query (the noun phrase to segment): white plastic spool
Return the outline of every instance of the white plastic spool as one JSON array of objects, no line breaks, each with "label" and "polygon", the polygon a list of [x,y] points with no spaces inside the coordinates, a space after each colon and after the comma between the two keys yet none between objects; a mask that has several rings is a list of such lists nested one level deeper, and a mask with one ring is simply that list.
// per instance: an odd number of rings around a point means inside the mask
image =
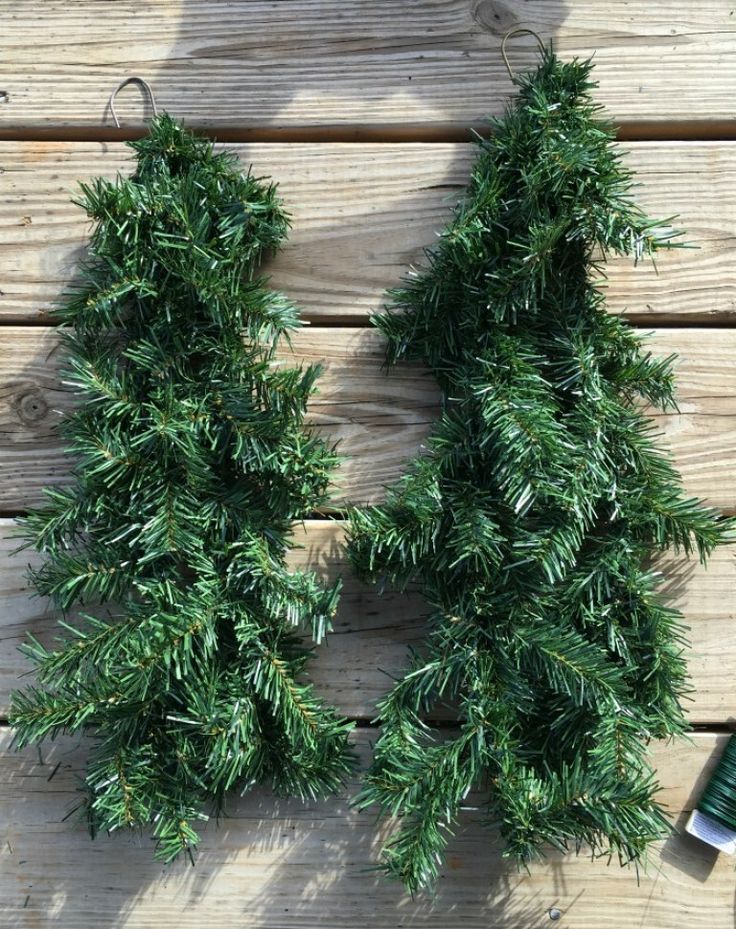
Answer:
[{"label": "white plastic spool", "polygon": [[712,818],[696,809],[692,811],[685,827],[686,832],[724,853],[731,855],[736,854],[736,831],[728,828]]}]

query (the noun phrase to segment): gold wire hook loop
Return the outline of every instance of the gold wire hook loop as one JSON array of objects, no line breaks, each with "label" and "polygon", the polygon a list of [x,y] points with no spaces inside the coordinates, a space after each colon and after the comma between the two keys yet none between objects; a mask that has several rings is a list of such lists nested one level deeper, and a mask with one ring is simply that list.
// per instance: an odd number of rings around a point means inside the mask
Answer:
[{"label": "gold wire hook loop", "polygon": [[513,82],[515,79],[515,75],[511,67],[506,50],[506,46],[509,39],[521,35],[529,35],[535,38],[540,49],[543,53],[545,50],[545,44],[537,32],[528,28],[516,28],[507,32],[502,40],[501,53],[504,63],[510,78]]},{"label": "gold wire hook loop", "polygon": [[120,128],[120,123],[115,108],[115,98],[119,91],[131,84],[135,84],[141,87],[148,96],[154,119],[158,116],[157,107],[153,91],[149,83],[140,77],[132,76],[123,80],[115,89],[111,94],[108,103],[116,128]]}]

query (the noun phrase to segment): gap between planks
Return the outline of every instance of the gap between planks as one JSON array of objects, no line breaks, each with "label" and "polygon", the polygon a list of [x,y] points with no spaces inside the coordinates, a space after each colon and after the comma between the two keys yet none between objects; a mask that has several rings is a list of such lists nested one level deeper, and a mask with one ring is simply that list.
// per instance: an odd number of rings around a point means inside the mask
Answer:
[{"label": "gap between planks", "polygon": [[[484,124],[477,126],[452,123],[438,123],[395,126],[390,124],[333,126],[254,127],[234,126],[213,127],[189,126],[199,135],[206,136],[223,143],[343,143],[347,142],[384,143],[413,143],[422,144],[467,142],[478,136],[489,138],[490,128]],[[616,138],[618,142],[736,141],[736,122],[729,120],[694,121],[690,120],[620,122],[616,127]],[[94,125],[80,127],[62,126],[45,128],[41,127],[7,126],[0,128],[0,141],[93,142],[121,142],[139,139],[146,134],[146,125],[118,128]]]}]

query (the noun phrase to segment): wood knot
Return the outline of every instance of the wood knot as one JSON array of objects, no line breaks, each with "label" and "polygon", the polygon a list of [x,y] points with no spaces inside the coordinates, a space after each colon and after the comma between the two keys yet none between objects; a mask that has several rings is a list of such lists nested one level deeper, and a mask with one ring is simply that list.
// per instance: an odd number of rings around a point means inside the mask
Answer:
[{"label": "wood knot", "polygon": [[473,18],[482,29],[492,34],[500,37],[519,25],[519,19],[514,8],[519,5],[499,0],[474,0],[472,12]]},{"label": "wood knot", "polygon": [[27,425],[32,425],[44,419],[48,413],[48,405],[43,396],[41,389],[37,387],[26,387],[19,392],[12,400],[11,405],[20,420]]}]

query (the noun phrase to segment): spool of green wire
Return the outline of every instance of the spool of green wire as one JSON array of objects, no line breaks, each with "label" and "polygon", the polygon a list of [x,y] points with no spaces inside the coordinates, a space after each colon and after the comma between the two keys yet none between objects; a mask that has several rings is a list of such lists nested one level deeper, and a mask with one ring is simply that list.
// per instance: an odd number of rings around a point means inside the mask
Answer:
[{"label": "spool of green wire", "polygon": [[736,854],[736,735],[731,737],[695,809],[692,813],[686,825],[686,831],[716,848],[729,854]]}]

